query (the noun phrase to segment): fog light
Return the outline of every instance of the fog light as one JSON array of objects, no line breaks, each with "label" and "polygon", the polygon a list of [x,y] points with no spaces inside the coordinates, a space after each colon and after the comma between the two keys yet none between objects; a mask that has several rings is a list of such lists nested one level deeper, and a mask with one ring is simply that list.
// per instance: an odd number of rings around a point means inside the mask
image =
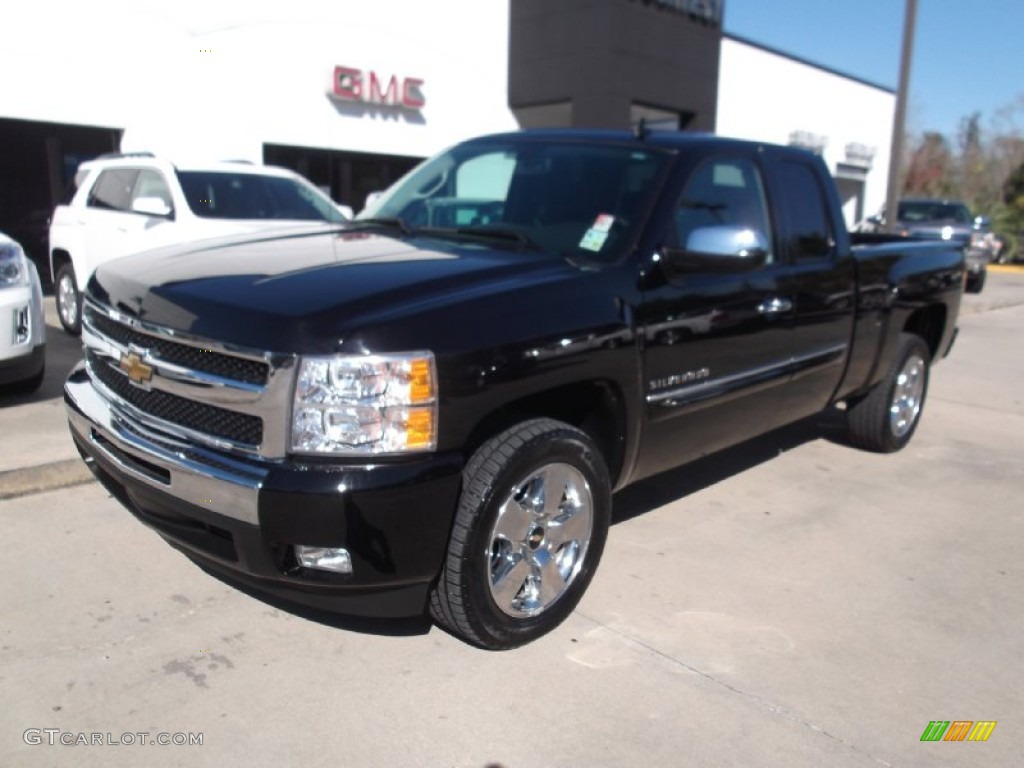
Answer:
[{"label": "fog light", "polygon": [[31,332],[31,325],[29,307],[25,307],[14,309],[14,345],[23,344],[30,340]]},{"label": "fog light", "polygon": [[352,567],[350,553],[345,548],[336,548],[300,545],[294,547],[297,560],[302,567],[342,574],[352,574]]}]

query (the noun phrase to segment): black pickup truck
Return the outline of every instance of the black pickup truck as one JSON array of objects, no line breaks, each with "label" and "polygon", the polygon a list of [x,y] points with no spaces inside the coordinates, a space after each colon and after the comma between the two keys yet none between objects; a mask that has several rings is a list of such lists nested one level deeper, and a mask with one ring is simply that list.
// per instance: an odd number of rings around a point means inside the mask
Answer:
[{"label": "black pickup truck", "polygon": [[71,431],[86,462],[113,496],[170,543],[223,577],[293,601],[353,614],[395,616],[425,613],[463,639],[486,648],[512,648],[550,631],[573,610],[598,566],[608,531],[613,490],[841,403],[846,409],[851,443],[882,453],[901,449],[913,435],[924,402],[930,365],[950,350],[965,277],[962,251],[941,243],[852,245],[831,180],[821,158],[797,149],[684,134],[545,131],[492,136],[465,142],[421,164],[346,226],[201,243],[129,257],[101,266],[87,287],[83,324],[84,360],[67,378],[65,396]]}]

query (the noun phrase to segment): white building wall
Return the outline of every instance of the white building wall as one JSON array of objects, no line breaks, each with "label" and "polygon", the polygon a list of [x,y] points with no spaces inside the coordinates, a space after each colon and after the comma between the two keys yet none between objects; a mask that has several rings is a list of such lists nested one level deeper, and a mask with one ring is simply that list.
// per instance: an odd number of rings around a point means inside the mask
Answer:
[{"label": "white building wall", "polygon": [[[463,138],[518,127],[507,101],[509,0],[376,0],[367,3],[348,0],[38,0],[19,4],[17,12],[6,14],[0,57],[0,117],[124,129],[122,150],[146,149],[173,157],[210,157],[261,160],[263,143],[424,157]],[[785,144],[798,131],[826,138],[823,155],[831,170],[844,161],[847,144],[861,144],[876,150],[864,189],[864,213],[874,213],[884,202],[894,94],[735,39],[723,39],[716,128],[720,134]],[[335,65],[372,70],[386,80],[392,76],[422,78],[426,105],[417,112],[339,107],[327,94]]]},{"label": "white building wall", "polygon": [[[203,155],[261,160],[263,142],[403,155],[428,155],[456,141],[482,133],[515,129],[517,124],[507,105],[508,0],[437,0],[377,0],[367,3],[348,0],[225,1],[167,0],[45,0],[21,4],[17,14],[6,15],[0,58],[0,117],[123,128],[123,150],[148,149],[173,156]],[[392,76],[421,78],[426,105],[415,114],[396,110],[339,108],[327,95],[335,65],[372,70],[387,80]]]},{"label": "white building wall", "polygon": [[[862,145],[875,151],[864,185],[863,213],[868,216],[883,206],[886,194],[892,124],[895,108],[895,94],[891,92],[726,36],[722,41],[717,111],[717,134],[787,145],[795,133],[826,140],[821,155],[834,175],[839,164],[847,163],[847,145]],[[844,211],[851,226],[855,223],[853,205],[846,205]]]}]

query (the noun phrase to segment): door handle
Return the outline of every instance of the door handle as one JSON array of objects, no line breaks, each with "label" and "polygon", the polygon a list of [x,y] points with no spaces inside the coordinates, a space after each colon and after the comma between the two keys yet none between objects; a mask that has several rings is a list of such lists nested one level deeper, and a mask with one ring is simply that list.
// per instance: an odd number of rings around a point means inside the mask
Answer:
[{"label": "door handle", "polygon": [[765,315],[772,315],[781,313],[791,311],[793,307],[792,301],[786,298],[774,297],[772,298],[763,300],[757,307],[758,312]]}]

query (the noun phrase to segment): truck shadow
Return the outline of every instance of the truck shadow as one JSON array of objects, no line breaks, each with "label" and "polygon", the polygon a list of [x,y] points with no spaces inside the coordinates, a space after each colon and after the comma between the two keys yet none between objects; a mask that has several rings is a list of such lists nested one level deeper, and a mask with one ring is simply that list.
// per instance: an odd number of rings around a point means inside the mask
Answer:
[{"label": "truck shadow", "polygon": [[191,562],[210,576],[230,587],[274,609],[329,627],[362,634],[371,634],[380,636],[403,637],[428,634],[433,625],[425,610],[423,615],[405,618],[375,618],[349,615],[320,610],[300,604],[260,591],[241,581],[234,579],[229,575],[208,567],[199,561],[189,558]]},{"label": "truck shadow", "polygon": [[818,439],[824,439],[840,445],[849,445],[846,435],[845,412],[833,407],[806,419],[786,426],[692,462],[633,484],[613,496],[612,525],[621,523],[693,494],[731,477],[769,461],[784,452]]},{"label": "truck shadow", "polygon": [[[769,461],[784,452],[820,438],[846,446],[845,414],[835,407],[819,414],[675,469],[641,481],[616,494],[613,499],[612,525],[621,523],[688,496],[721,481]],[[428,634],[435,626],[428,615],[400,619],[351,616],[314,609],[260,591],[219,571],[208,568],[198,561],[192,562],[209,575],[256,600],[283,612],[333,628],[345,631],[391,637],[406,637]]]}]

